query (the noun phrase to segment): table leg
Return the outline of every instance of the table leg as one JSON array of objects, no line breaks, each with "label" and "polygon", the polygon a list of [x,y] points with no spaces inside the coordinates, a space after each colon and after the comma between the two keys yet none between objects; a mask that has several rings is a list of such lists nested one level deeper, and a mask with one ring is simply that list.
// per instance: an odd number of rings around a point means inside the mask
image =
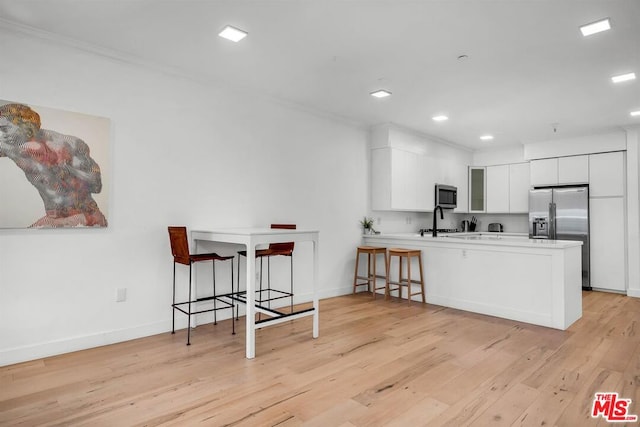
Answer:
[{"label": "table leg", "polygon": [[246,358],[250,359],[255,358],[255,246],[252,242],[248,242],[246,250],[247,251],[246,262],[246,316]]},{"label": "table leg", "polygon": [[313,240],[313,305],[314,309],[313,320],[313,338],[317,338],[319,335],[319,314],[318,285],[318,270],[319,272],[318,263],[319,243],[317,240]]}]

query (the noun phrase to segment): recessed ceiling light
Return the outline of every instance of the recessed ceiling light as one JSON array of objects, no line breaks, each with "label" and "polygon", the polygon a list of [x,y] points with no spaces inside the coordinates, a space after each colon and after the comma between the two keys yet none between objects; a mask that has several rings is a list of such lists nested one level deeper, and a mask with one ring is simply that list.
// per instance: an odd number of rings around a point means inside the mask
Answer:
[{"label": "recessed ceiling light", "polygon": [[484,141],[492,140],[495,138],[491,135],[483,135],[479,137],[481,138],[480,139]]},{"label": "recessed ceiling light", "polygon": [[381,89],[383,90],[378,90],[370,93],[371,96],[378,98],[384,98],[390,96],[391,96],[392,93],[389,91],[385,90]]},{"label": "recessed ceiling light", "polygon": [[633,73],[629,73],[621,75],[615,76],[611,78],[612,82],[617,83],[623,82],[625,81],[634,80],[636,77],[635,73],[631,72]]},{"label": "recessed ceiling light", "polygon": [[444,115],[438,115],[431,118],[435,121],[444,121],[448,120],[448,117]]},{"label": "recessed ceiling light", "polygon": [[608,18],[582,26],[581,25],[580,29],[582,33],[585,37],[593,34],[608,30],[611,28],[610,23]]},{"label": "recessed ceiling light", "polygon": [[236,42],[240,41],[248,35],[248,33],[232,26],[227,25],[218,35],[226,39]]},{"label": "recessed ceiling light", "polygon": [[629,114],[634,117],[639,116],[640,116],[640,110],[636,110],[638,111],[633,111]]}]

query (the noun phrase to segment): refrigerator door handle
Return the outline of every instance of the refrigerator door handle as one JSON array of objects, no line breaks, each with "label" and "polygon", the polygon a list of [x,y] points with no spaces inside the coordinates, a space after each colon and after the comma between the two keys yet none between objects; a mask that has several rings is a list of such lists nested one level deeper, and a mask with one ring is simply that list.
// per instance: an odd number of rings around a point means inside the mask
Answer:
[{"label": "refrigerator door handle", "polygon": [[552,203],[549,204],[549,239],[554,240],[556,240],[556,204],[552,202]]}]

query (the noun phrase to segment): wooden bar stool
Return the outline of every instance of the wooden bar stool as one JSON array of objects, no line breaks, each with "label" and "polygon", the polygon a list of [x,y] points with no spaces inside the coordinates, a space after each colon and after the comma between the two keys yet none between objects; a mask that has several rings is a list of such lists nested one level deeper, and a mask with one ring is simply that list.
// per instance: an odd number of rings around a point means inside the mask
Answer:
[{"label": "wooden bar stool", "polygon": [[[375,300],[377,290],[381,289],[385,289],[385,297],[387,288],[386,283],[387,270],[386,257],[386,247],[359,246],[357,249],[353,287],[353,294],[355,294],[358,286],[362,286],[367,285],[369,292],[372,292]],[[378,256],[383,254],[385,270],[385,287],[377,287],[377,273],[376,260]],[[358,273],[359,259],[362,254],[367,254],[367,276],[359,276]],[[365,280],[362,282],[358,283],[358,280]]]},{"label": "wooden bar stool", "polygon": [[[418,295],[422,295],[422,302],[426,304],[421,254],[421,250],[396,248],[391,248],[388,253],[387,267],[388,271],[386,285],[386,295],[390,295],[391,292],[398,291],[398,298],[402,299],[402,288],[406,286],[408,303],[410,305],[412,296]],[[420,274],[420,280],[413,280],[411,277],[411,260],[414,256],[417,258]],[[397,281],[392,281],[390,270],[393,257],[398,257],[399,264]],[[406,260],[407,268],[407,277],[403,279],[403,260]],[[412,293],[412,285],[420,284],[420,292]],[[391,289],[390,285],[395,285],[397,288]]]}]

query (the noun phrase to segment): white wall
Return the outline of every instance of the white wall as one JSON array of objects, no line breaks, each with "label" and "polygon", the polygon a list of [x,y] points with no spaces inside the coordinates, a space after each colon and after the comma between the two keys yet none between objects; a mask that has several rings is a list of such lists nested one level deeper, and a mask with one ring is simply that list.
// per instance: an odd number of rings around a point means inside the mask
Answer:
[{"label": "white wall", "polygon": [[[283,104],[219,86],[205,85],[149,68],[109,58],[2,27],[0,32],[3,60],[0,69],[0,95],[4,99],[107,117],[112,120],[109,228],[100,230],[0,230],[0,365],[169,331],[171,327],[171,299],[172,263],[166,226],[183,224],[193,228],[240,226],[267,226],[272,222],[296,222],[299,227],[320,229],[320,272],[321,298],[350,292],[355,246],[360,243],[361,232],[357,221],[368,211],[367,130],[349,124],[287,107]],[[307,296],[311,289],[305,275],[309,270],[309,249],[302,246],[296,260],[296,278],[301,279],[295,291]],[[115,289],[127,287],[127,302],[115,303]],[[0,159],[0,167],[16,167],[7,159]]]},{"label": "white wall", "polygon": [[475,151],[473,154],[473,166],[487,166],[507,164],[526,162],[524,155],[524,146],[520,145],[512,147],[501,147],[493,149],[487,149]]}]

